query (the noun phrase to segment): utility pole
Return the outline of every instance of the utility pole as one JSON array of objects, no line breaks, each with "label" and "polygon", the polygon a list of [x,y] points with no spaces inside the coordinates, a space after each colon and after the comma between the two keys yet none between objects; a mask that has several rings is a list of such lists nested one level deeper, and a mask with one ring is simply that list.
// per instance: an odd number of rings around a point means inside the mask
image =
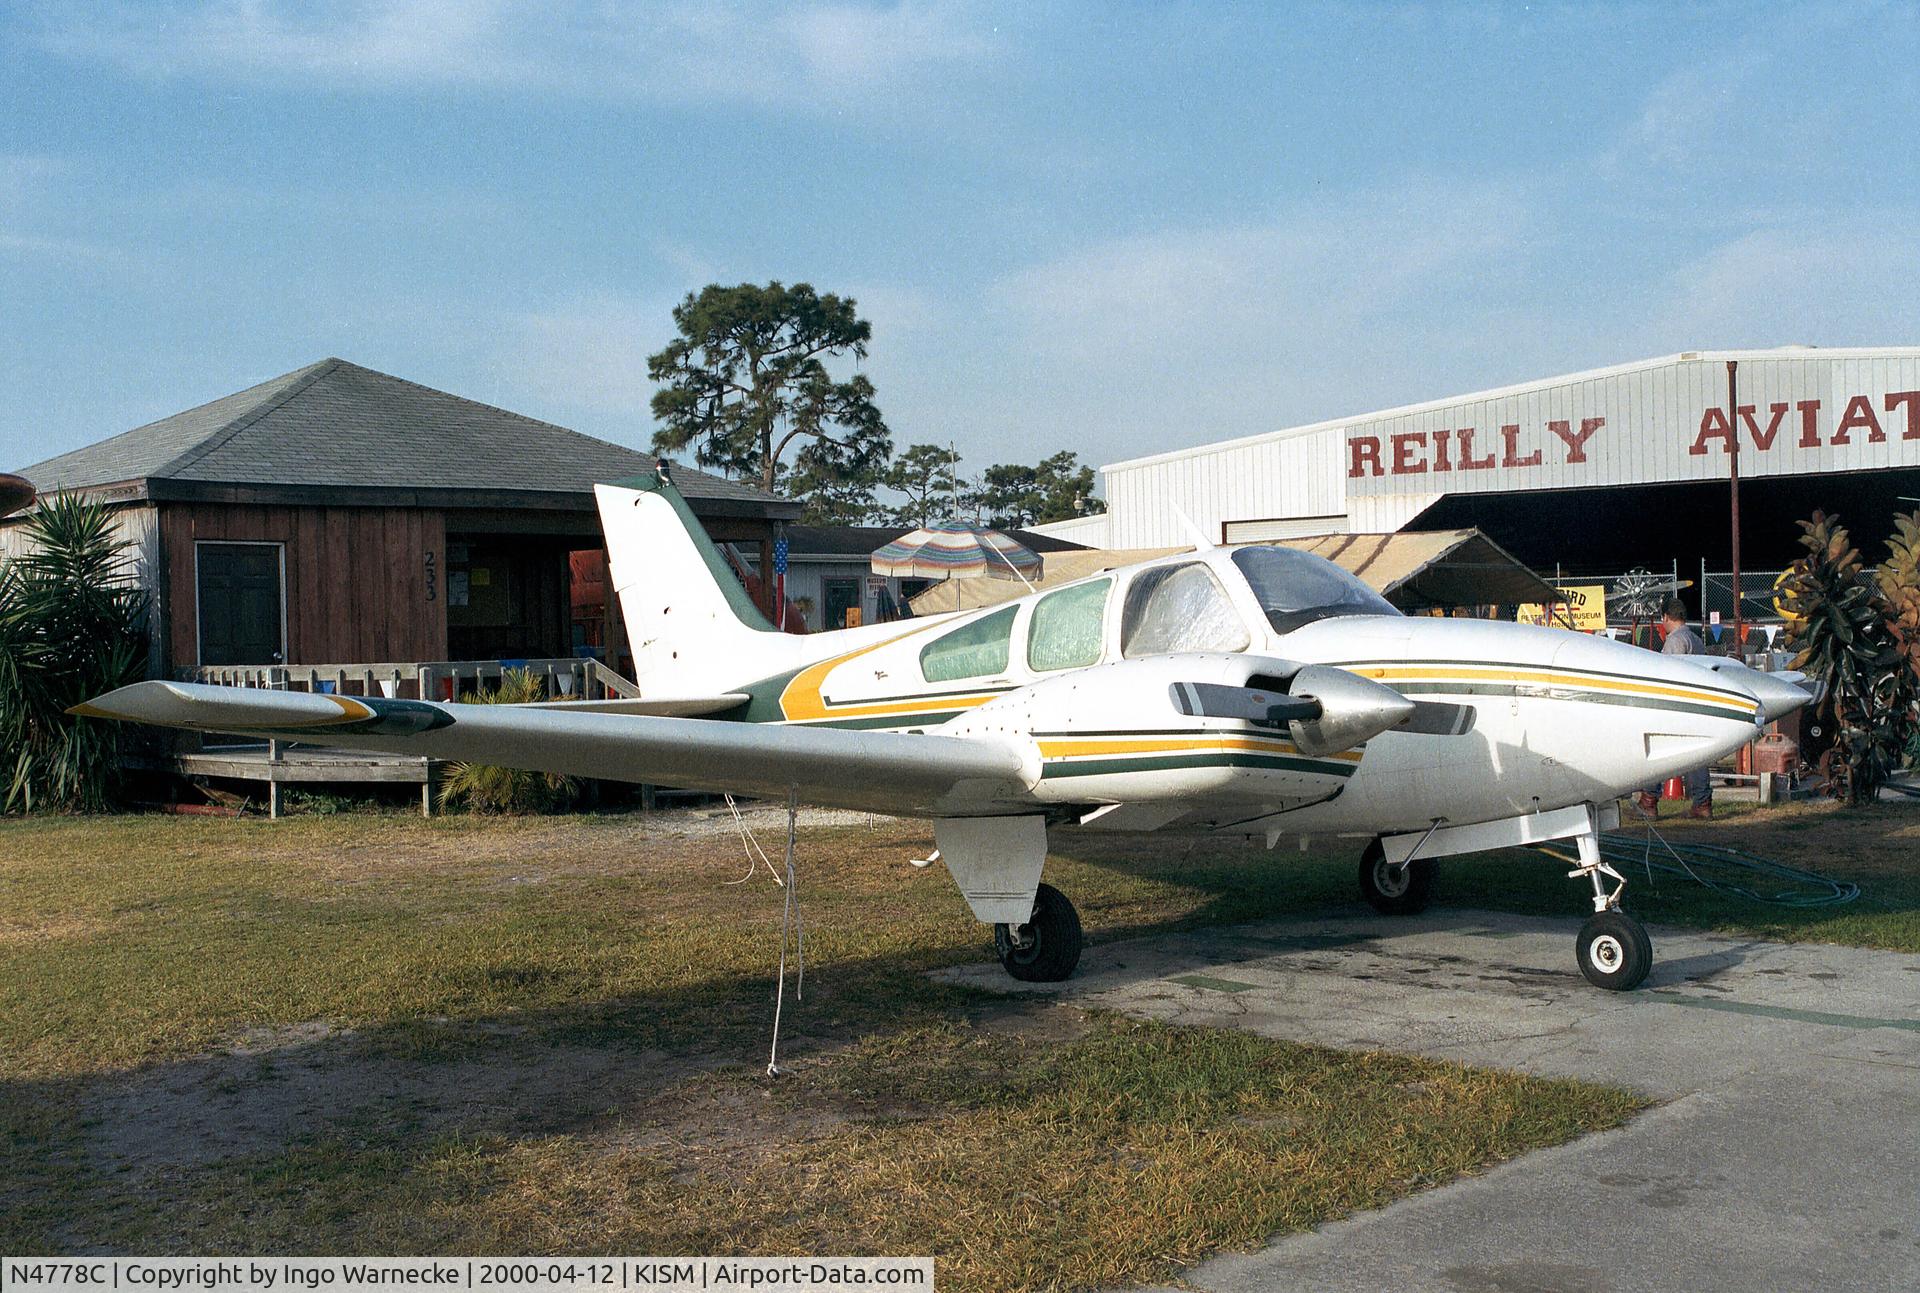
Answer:
[{"label": "utility pole", "polygon": [[[1737,400],[1737,361],[1729,360],[1727,364],[1730,466],[1731,579],[1733,606],[1732,614],[1735,657],[1744,659],[1744,644],[1740,566],[1741,550],[1739,451],[1739,412]],[[1703,618],[1705,613],[1703,587]]]}]

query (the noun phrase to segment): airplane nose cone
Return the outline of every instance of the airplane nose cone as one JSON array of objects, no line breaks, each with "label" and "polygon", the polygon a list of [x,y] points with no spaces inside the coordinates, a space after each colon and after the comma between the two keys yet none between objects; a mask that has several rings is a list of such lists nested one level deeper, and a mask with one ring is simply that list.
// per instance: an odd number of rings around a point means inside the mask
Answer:
[{"label": "airplane nose cone", "polygon": [[1764,719],[1769,722],[1778,720],[1813,702],[1817,692],[1794,682],[1755,670],[1748,670],[1733,680],[1753,694],[1759,702]]}]

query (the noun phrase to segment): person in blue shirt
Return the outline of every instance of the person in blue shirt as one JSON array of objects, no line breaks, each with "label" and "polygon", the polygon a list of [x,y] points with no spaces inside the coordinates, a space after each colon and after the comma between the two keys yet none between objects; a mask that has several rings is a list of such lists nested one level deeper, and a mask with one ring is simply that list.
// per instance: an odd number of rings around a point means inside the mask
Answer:
[{"label": "person in blue shirt", "polygon": [[[1661,649],[1663,654],[1686,655],[1705,654],[1702,638],[1688,626],[1686,607],[1678,597],[1668,600],[1663,611],[1665,638]],[[1689,817],[1709,820],[1712,815],[1712,786],[1708,769],[1704,766],[1685,775],[1684,782],[1691,805]],[[1634,798],[1632,806],[1645,821],[1657,818],[1661,787],[1657,784],[1641,791]]]}]

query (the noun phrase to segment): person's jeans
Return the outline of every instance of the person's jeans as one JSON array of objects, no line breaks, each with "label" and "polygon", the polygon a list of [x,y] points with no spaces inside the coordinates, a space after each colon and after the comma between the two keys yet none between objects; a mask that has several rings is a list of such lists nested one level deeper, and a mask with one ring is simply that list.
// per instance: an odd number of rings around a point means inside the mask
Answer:
[{"label": "person's jeans", "polygon": [[[1694,806],[1710,805],[1712,801],[1712,787],[1709,771],[1705,766],[1694,771],[1684,774],[1683,779],[1686,793]],[[1656,783],[1645,788],[1645,793],[1657,799],[1664,793],[1664,783]]]}]

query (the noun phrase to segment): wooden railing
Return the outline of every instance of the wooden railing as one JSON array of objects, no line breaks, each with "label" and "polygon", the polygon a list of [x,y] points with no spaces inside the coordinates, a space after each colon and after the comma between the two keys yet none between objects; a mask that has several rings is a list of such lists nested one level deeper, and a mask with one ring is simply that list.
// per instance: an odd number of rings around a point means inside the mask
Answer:
[{"label": "wooden railing", "polygon": [[544,680],[547,698],[557,700],[640,696],[638,687],[598,660],[574,658],[551,659],[203,666],[190,671],[190,681],[219,685],[413,699],[452,700],[467,692],[495,683],[509,670],[525,670]]}]

